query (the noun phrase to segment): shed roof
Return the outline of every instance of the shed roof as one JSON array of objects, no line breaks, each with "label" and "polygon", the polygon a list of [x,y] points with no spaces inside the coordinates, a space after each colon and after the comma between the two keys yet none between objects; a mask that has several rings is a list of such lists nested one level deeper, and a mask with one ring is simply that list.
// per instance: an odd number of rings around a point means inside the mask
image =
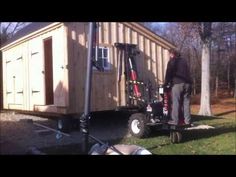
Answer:
[{"label": "shed roof", "polygon": [[3,47],[21,38],[22,37],[23,37],[31,33],[47,26],[53,23],[54,22],[35,22],[31,23],[23,28],[17,32],[16,33],[16,34],[2,45],[2,47]]},{"label": "shed roof", "polygon": [[[8,45],[30,34],[50,25],[55,22],[33,22],[31,23],[17,32],[14,36],[2,45],[2,49],[3,48]],[[152,30],[148,29],[148,28],[141,24],[136,22],[132,22],[131,24],[133,27],[133,25],[140,28],[140,27],[146,31],[150,35],[156,38],[162,42],[163,42],[169,46],[172,47],[174,47],[174,45],[169,41],[153,32]]]}]

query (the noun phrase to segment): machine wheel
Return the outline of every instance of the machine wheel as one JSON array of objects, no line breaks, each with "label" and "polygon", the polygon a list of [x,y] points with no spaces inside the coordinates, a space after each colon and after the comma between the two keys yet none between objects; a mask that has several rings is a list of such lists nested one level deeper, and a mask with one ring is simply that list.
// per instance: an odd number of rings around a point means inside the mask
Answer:
[{"label": "machine wheel", "polygon": [[68,133],[72,130],[72,122],[70,118],[71,117],[67,117],[63,116],[64,117],[60,117],[57,122],[57,126],[58,130],[63,132]]},{"label": "machine wheel", "polygon": [[145,115],[141,113],[135,113],[130,116],[128,125],[129,131],[130,132],[132,136],[139,138],[144,138],[148,136],[150,132],[150,128],[147,124],[148,121]]},{"label": "machine wheel", "polygon": [[175,144],[176,143],[180,143],[182,140],[182,133],[178,131],[171,131],[170,133],[170,137],[171,143]]}]

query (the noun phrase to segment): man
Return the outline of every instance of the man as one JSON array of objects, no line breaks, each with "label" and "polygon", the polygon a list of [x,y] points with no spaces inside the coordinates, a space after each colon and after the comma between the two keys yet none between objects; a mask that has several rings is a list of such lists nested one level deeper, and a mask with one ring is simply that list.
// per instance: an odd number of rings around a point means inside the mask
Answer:
[{"label": "man", "polygon": [[168,63],[165,78],[165,82],[164,86],[170,85],[172,88],[171,92],[172,96],[172,110],[171,115],[172,121],[171,119],[168,123],[176,125],[178,125],[179,121],[179,108],[180,104],[181,96],[183,96],[183,110],[184,120],[185,124],[189,125],[191,123],[190,106],[191,85],[192,81],[191,80],[190,74],[189,67],[186,60],[180,57],[180,54],[174,49],[170,49],[169,51],[170,55],[170,59]]}]

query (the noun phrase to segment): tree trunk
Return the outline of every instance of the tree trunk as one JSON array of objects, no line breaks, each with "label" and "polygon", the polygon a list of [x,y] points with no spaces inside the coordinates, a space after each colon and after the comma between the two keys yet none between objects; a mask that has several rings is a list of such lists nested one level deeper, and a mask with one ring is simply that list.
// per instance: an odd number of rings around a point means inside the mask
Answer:
[{"label": "tree trunk", "polygon": [[228,56],[228,60],[227,73],[227,86],[228,94],[230,97],[230,61]]},{"label": "tree trunk", "polygon": [[201,80],[202,84],[201,85],[201,100],[199,113],[198,113],[199,115],[210,116],[212,115],[211,111],[210,102],[210,44],[209,42],[205,42],[203,43],[202,52],[202,71]]},{"label": "tree trunk", "polygon": [[218,97],[218,74],[216,75],[215,84],[215,96]]},{"label": "tree trunk", "polygon": [[217,58],[215,69],[215,76],[216,74],[215,83],[215,96],[218,97],[219,82],[219,76],[220,62],[222,59],[221,60],[220,46],[218,45],[217,55],[216,60]]},{"label": "tree trunk", "polygon": [[193,81],[193,95],[196,95],[196,78],[194,76]]},{"label": "tree trunk", "polygon": [[234,93],[234,98],[236,98],[236,78],[235,80]]}]

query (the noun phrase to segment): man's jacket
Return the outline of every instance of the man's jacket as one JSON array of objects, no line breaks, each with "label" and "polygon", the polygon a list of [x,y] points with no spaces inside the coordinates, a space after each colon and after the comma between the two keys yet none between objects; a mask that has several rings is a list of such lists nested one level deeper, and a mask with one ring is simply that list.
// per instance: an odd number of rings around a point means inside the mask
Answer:
[{"label": "man's jacket", "polygon": [[187,83],[192,84],[192,82],[190,74],[190,70],[186,60],[182,58],[174,58],[169,60],[167,67],[165,79],[165,83],[166,85],[170,83],[172,85],[182,83]]}]

